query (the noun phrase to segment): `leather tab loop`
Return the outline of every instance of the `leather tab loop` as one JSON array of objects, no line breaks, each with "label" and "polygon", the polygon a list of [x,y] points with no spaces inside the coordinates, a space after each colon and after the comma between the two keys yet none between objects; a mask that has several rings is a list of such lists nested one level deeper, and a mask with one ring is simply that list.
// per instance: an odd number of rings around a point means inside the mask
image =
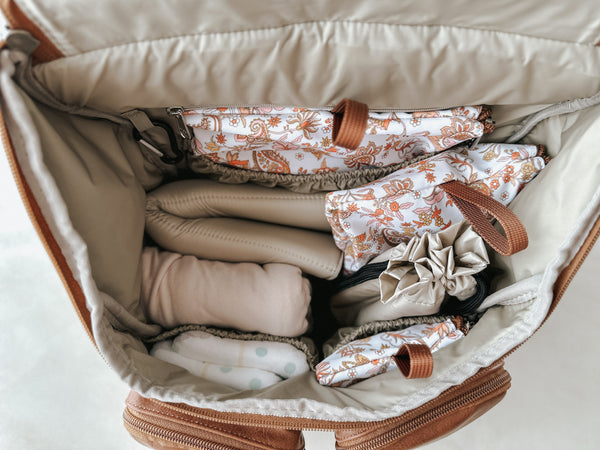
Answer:
[{"label": "leather tab loop", "polygon": [[353,150],[359,146],[366,132],[369,110],[367,105],[362,103],[345,98],[332,110],[333,116],[333,127],[332,131],[333,145]]},{"label": "leather tab loop", "polygon": [[408,379],[425,378],[430,377],[433,371],[433,357],[431,351],[427,345],[416,343],[409,344],[403,344],[398,351],[393,357],[394,361],[403,375]]},{"label": "leather tab loop", "polygon": [[[451,181],[439,186],[444,190],[449,198],[453,201],[464,216],[471,224],[476,232],[496,251],[502,255],[509,256],[526,248],[528,244],[527,232],[518,217],[509,209],[498,201],[467,186],[457,181]],[[486,211],[498,220],[504,231],[505,236],[500,233],[491,223],[483,211]]]}]

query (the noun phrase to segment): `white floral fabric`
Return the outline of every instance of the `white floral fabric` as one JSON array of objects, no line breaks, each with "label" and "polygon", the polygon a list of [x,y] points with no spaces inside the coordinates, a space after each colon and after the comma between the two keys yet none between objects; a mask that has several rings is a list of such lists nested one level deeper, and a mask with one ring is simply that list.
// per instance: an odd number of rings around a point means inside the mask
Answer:
[{"label": "white floral fabric", "polygon": [[480,144],[470,149],[466,147],[448,150],[406,167],[376,181],[354,189],[331,192],[326,197],[326,216],[331,226],[336,244],[344,253],[344,269],[347,274],[355,272],[372,258],[393,247],[425,232],[436,233],[465,218],[439,185],[449,181],[456,180],[495,199],[507,206],[521,189],[545,167],[545,161],[538,153],[538,147],[534,145]]},{"label": "white floral fabric", "polygon": [[422,344],[428,346],[432,353],[461,339],[465,334],[451,318],[441,323],[415,325],[399,331],[380,333],[366,338],[354,341],[340,348],[321,362],[316,367],[316,374],[318,382],[322,385],[337,387],[345,387],[379,374],[398,369],[393,359],[394,355],[398,353],[400,347],[405,344]]},{"label": "white floral fabric", "polygon": [[313,109],[269,106],[248,108],[222,108],[187,110],[184,114],[185,123],[194,129],[196,154],[205,156],[214,162],[248,170],[284,174],[317,174],[338,171],[350,171],[366,167],[380,167],[401,163],[421,155],[439,152],[468,140],[475,139],[483,135],[485,125],[478,119],[482,112],[482,106],[467,106],[438,111],[408,112],[395,111],[387,112],[370,112],[365,136],[357,149],[350,150],[332,145],[333,114],[329,111]]}]

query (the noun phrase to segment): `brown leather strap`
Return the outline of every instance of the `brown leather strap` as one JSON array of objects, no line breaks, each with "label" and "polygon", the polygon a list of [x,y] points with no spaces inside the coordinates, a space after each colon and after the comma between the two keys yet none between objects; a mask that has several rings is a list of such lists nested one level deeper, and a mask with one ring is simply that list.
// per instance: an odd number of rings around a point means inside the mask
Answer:
[{"label": "brown leather strap", "polygon": [[356,149],[360,144],[366,131],[369,111],[368,106],[365,104],[345,98],[332,110],[333,116],[333,129],[332,131],[333,145],[350,149]]},{"label": "brown leather strap", "polygon": [[[456,205],[464,216],[471,224],[476,232],[495,250],[502,255],[509,256],[526,248],[528,244],[527,232],[518,217],[504,205],[494,199],[471,188],[457,181],[452,181],[439,185]],[[504,231],[505,235],[501,234],[490,222],[483,211],[486,211],[498,220]]]},{"label": "brown leather strap", "polygon": [[393,359],[401,372],[407,379],[423,378],[427,378],[432,375],[433,367],[433,359],[431,351],[427,345],[414,343],[415,344],[403,344],[398,351],[396,355],[394,355]]}]

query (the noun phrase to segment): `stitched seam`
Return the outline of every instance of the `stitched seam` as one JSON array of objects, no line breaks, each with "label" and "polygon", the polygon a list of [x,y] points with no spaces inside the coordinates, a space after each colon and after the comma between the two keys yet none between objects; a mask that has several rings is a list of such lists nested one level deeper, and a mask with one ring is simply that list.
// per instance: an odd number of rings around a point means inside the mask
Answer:
[{"label": "stitched seam", "polygon": [[[177,205],[194,201],[201,201],[206,199],[215,200],[281,200],[286,201],[291,199],[294,200],[308,200],[313,201],[325,200],[325,195],[306,194],[308,198],[304,196],[296,194],[296,195],[291,194],[278,196],[261,195],[251,196],[245,196],[244,194],[234,195],[222,195],[217,193],[205,194],[192,194],[187,194],[187,196],[183,198],[165,199],[156,199],[159,206],[163,206]],[[164,211],[168,211],[161,208]]]},{"label": "stitched seam", "polygon": [[251,180],[260,183],[266,182],[269,183],[273,182],[282,184],[298,182],[315,185],[328,182],[338,184],[343,181],[349,182],[358,178],[362,177],[366,179],[361,185],[374,180],[372,177],[380,178],[393,172],[436,155],[441,152],[436,152],[422,155],[397,164],[381,167],[359,169],[355,171],[341,172],[331,172],[324,174],[287,174],[253,171],[238,168],[224,164],[216,163],[205,156],[196,156],[191,159],[191,165],[195,162],[201,165],[201,167],[191,167],[191,170],[218,176],[222,178],[224,177],[239,176],[245,180]]},{"label": "stitched seam", "polygon": [[[300,260],[314,265],[325,270],[326,270],[333,275],[332,268],[324,264],[318,260],[311,259],[305,256],[295,254],[286,250],[263,243],[258,243],[254,241],[246,240],[236,237],[227,236],[217,231],[208,231],[200,228],[196,234],[201,237],[219,239],[230,242],[236,243],[247,244],[255,247],[273,250],[281,254],[294,257]],[[172,230],[176,230],[179,226],[171,224],[171,223],[168,219],[168,215],[164,213],[157,213],[152,214],[152,218],[155,219],[155,224],[160,224],[165,225]],[[316,230],[315,233],[319,233]]]},{"label": "stitched seam", "polygon": [[241,434],[238,434],[233,431],[227,430],[218,426],[208,424],[198,418],[193,417],[182,419],[172,413],[162,411],[142,405],[136,403],[135,407],[146,412],[156,413],[159,415],[170,417],[174,419],[179,421],[183,420],[195,424],[214,430],[220,431],[226,434],[244,439],[244,440],[257,442],[266,445],[270,443],[268,441],[264,441],[257,439],[251,439]]},{"label": "stitched seam", "polygon": [[482,28],[458,26],[454,25],[426,24],[391,24],[378,22],[343,20],[328,20],[324,21],[316,20],[300,22],[276,26],[257,28],[253,28],[245,30],[235,30],[201,33],[194,33],[169,36],[139,41],[112,44],[106,47],[81,52],[75,55],[68,55],[60,60],[68,59],[112,49],[137,45],[143,43],[155,43],[191,37],[220,36],[235,34],[247,34],[259,32],[281,30],[288,28],[302,27],[308,25],[346,24],[355,25],[378,26],[392,28],[427,28],[450,29],[473,31],[481,33],[493,33],[537,40],[547,42],[553,42],[593,48],[595,47],[595,43],[585,43],[535,36],[508,31],[492,30]]},{"label": "stitched seam", "polygon": [[537,297],[537,290],[531,290],[506,300],[498,304],[505,306],[506,305],[515,305],[525,303],[531,301]]},{"label": "stitched seam", "polygon": [[310,367],[313,372],[318,361],[318,351],[316,348],[309,346],[306,342],[299,338],[293,338],[282,336],[278,336],[261,333],[252,333],[227,330],[196,324],[186,324],[163,332],[151,338],[144,339],[145,342],[150,344],[170,339],[183,333],[189,331],[203,331],[214,336],[229,339],[243,341],[260,341],[280,343],[290,345],[294,347],[305,354]]},{"label": "stitched seam", "polygon": [[[312,203],[320,202],[325,209],[326,201],[325,195],[321,194],[306,194],[306,196],[295,194],[278,196],[260,195],[256,196],[232,195],[221,195],[217,193],[204,194],[200,193],[192,193],[183,198],[163,199],[159,199],[154,196],[156,208],[149,209],[153,211],[159,210],[172,216],[181,217],[181,216],[169,210],[172,206],[193,203],[201,203],[201,210],[195,212],[202,215],[195,218],[215,218],[214,216],[225,218],[238,218],[238,216],[230,216],[226,215],[217,209],[219,205],[210,204],[216,201],[227,201],[272,200],[282,201],[293,200],[306,200]],[[244,216],[239,216],[241,220],[262,221],[258,219],[251,219]],[[311,230],[311,228],[303,227],[297,227],[289,225],[281,225],[306,230]],[[324,232],[325,231],[319,230],[312,229],[312,230]],[[277,223],[273,222],[276,226]],[[189,213],[189,211],[184,212]]]}]

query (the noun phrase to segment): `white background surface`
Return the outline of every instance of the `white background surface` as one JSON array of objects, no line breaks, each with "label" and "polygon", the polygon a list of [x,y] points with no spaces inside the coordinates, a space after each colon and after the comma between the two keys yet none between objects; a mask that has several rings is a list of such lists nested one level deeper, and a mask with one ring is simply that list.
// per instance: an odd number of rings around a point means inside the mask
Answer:
[{"label": "white background surface", "polygon": [[[135,449],[144,448],[131,439],[122,425],[121,416],[128,389],[106,365],[89,340],[54,269],[25,213],[2,151],[0,161],[0,449]],[[592,252],[556,311],[542,329],[525,346],[509,357],[506,366],[513,377],[513,385],[502,402],[483,417],[445,439],[429,445],[427,449],[599,449],[600,414],[598,405],[600,398],[600,279],[597,274],[600,263],[600,244]],[[332,433],[306,432],[307,450],[325,450],[335,448]]]}]

